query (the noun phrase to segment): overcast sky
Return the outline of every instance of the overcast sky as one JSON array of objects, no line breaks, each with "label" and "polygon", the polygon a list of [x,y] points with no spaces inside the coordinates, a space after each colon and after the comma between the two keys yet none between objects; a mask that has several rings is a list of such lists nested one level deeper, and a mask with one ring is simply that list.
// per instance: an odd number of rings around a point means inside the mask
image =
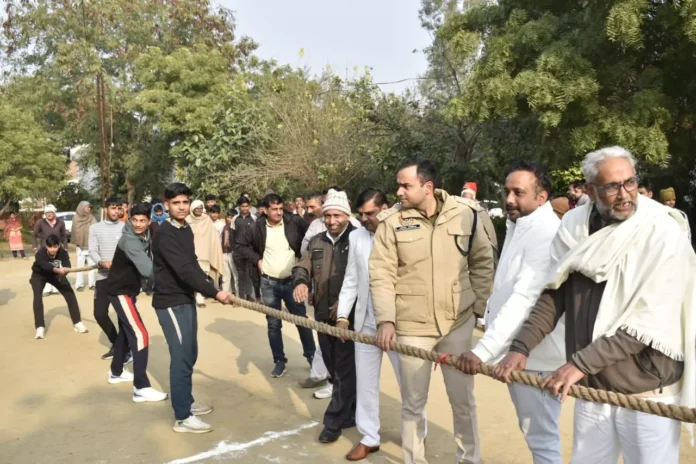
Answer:
[{"label": "overcast sky", "polygon": [[[425,71],[427,63],[421,50],[431,42],[428,33],[421,28],[418,16],[421,0],[218,0],[218,3],[232,10],[235,15],[238,36],[245,35],[250,36],[260,45],[257,54],[264,59],[276,59],[279,63],[302,67],[307,66],[317,74],[329,64],[340,77],[353,77],[356,65],[361,70],[366,66],[370,67],[375,82],[384,82],[416,77]],[[407,87],[414,85],[414,80],[403,83],[381,86],[384,91],[400,92]],[[300,49],[305,49],[304,57],[300,59]]]}]

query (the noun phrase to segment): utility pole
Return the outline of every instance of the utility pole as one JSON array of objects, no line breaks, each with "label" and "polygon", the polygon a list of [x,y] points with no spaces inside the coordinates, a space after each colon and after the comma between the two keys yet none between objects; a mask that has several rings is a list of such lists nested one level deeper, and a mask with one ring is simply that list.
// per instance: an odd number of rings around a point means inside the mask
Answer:
[{"label": "utility pole", "polygon": [[110,147],[109,140],[107,133],[106,114],[108,110],[108,104],[106,100],[104,84],[103,73],[99,72],[97,76],[96,84],[97,88],[97,105],[98,127],[98,143],[100,162],[100,182],[102,201],[104,205],[106,200],[111,194],[112,187],[111,185],[110,162]]}]

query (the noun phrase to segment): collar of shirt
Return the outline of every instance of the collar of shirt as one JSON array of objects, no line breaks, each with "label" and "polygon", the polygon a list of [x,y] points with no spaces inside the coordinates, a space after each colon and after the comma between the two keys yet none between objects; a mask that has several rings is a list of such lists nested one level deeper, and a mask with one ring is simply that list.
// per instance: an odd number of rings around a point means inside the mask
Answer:
[{"label": "collar of shirt", "polygon": [[334,239],[331,235],[327,229],[326,234],[327,237],[331,242],[334,245],[339,241],[342,236],[346,231],[348,229],[348,225],[347,224],[345,228],[339,235],[339,236]]},{"label": "collar of shirt", "polygon": [[166,220],[170,221],[168,222],[178,229],[187,228],[189,224],[184,221],[184,224],[180,224],[179,222],[174,219],[170,217]]},{"label": "collar of shirt", "polygon": [[284,226],[284,222],[282,218],[278,225],[271,225],[266,219],[266,227],[269,228],[273,228],[280,227]]}]

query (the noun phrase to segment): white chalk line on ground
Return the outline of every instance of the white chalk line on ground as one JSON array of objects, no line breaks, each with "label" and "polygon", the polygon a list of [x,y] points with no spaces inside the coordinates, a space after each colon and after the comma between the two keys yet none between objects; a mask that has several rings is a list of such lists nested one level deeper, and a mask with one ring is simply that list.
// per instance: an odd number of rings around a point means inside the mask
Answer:
[{"label": "white chalk line on ground", "polygon": [[245,451],[251,448],[264,445],[272,441],[289,436],[296,435],[302,431],[309,428],[316,427],[319,423],[315,421],[303,425],[295,429],[278,432],[271,431],[264,433],[264,435],[254,440],[248,442],[238,443],[223,441],[219,442],[215,447],[210,450],[189,457],[171,461],[166,464],[188,464],[197,462],[211,458],[220,458],[225,455]]}]

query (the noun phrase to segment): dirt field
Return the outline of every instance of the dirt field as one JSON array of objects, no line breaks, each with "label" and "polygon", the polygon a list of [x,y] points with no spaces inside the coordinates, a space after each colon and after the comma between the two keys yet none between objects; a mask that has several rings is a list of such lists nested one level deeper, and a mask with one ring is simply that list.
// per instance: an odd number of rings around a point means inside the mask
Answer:
[{"label": "dirt field", "polygon": [[[204,419],[216,428],[212,433],[199,435],[173,433],[171,403],[134,404],[131,400],[131,384],[109,385],[107,381],[108,362],[99,358],[107,350],[107,340],[92,317],[92,291],[77,294],[88,334],[74,334],[64,301],[59,295],[45,297],[47,339],[34,341],[31,289],[29,283],[31,261],[0,260],[0,375],[3,380],[0,408],[0,463],[166,463],[170,462],[317,463],[345,463],[343,456],[360,438],[356,429],[349,429],[337,443],[323,446],[316,441],[327,400],[318,400],[296,384],[309,374],[294,327],[284,326],[285,351],[290,361],[287,374],[278,380],[268,377],[272,366],[264,316],[242,308],[211,304],[199,312],[199,357],[194,376],[194,396],[199,400],[212,403],[216,411]],[[478,377],[476,387],[483,462],[493,464],[528,463],[532,461],[516,422],[514,410],[505,386],[488,378]],[[453,463],[452,417],[439,368],[432,381],[428,406],[428,458],[430,463]],[[401,463],[398,388],[389,362],[384,362],[381,387],[382,450],[364,463]],[[154,386],[168,391],[168,350],[149,298],[144,296],[137,303],[151,336],[149,374]],[[572,400],[564,407],[562,425],[564,458],[569,459],[572,442]],[[683,434],[682,462],[696,462],[696,452]]]}]

